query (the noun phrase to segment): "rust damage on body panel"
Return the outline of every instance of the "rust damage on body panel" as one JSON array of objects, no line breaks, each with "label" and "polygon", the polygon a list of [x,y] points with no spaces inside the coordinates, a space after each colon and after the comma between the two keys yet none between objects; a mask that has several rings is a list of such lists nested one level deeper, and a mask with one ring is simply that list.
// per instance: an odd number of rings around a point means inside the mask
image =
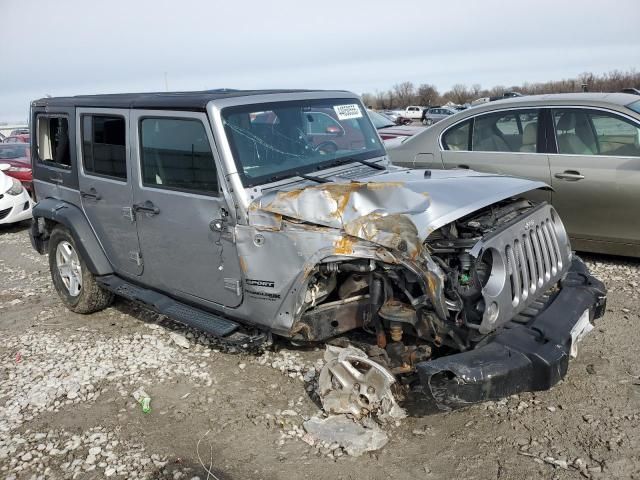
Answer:
[{"label": "rust damage on body panel", "polygon": [[[427,210],[430,204],[428,194],[415,192],[407,187],[401,182],[351,182],[326,184],[287,191],[280,191],[251,204],[250,213],[261,211],[306,223],[338,229],[351,236],[396,250],[414,259],[420,253],[420,241],[417,228],[409,214],[418,214]],[[335,244],[336,253],[348,254],[352,241],[344,237]],[[254,223],[260,223],[264,216],[254,215]],[[280,223],[269,221],[267,227]]]}]

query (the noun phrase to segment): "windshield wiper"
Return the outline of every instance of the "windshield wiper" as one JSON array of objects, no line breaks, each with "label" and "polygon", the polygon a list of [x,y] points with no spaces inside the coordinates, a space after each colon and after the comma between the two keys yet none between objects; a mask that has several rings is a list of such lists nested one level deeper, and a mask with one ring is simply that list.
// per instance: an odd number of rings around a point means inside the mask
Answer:
[{"label": "windshield wiper", "polygon": [[328,179],[320,177],[304,174],[297,172],[296,171],[295,175],[305,179],[313,181],[319,183],[331,183],[332,181]]},{"label": "windshield wiper", "polygon": [[365,165],[378,170],[384,170],[388,169],[384,166],[374,162],[352,158],[346,158],[344,159],[339,159],[342,161],[339,163],[343,163],[356,162]]}]

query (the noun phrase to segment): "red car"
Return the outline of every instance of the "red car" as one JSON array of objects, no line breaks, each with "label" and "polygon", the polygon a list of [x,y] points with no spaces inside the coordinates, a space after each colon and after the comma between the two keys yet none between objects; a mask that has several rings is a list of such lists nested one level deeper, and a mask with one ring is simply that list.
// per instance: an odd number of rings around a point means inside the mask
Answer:
[{"label": "red car", "polygon": [[383,141],[399,137],[408,137],[416,134],[424,130],[423,127],[407,125],[398,125],[385,115],[371,110],[368,111],[369,116]]},{"label": "red car", "polygon": [[15,178],[21,181],[27,190],[31,193],[33,192],[32,181],[32,169],[30,155],[30,146],[26,143],[0,143],[0,164],[9,164],[10,168],[3,172],[7,175]]},{"label": "red car", "polygon": [[30,138],[29,134],[17,134],[5,138],[3,142],[4,143],[22,143],[29,144],[30,140]]}]

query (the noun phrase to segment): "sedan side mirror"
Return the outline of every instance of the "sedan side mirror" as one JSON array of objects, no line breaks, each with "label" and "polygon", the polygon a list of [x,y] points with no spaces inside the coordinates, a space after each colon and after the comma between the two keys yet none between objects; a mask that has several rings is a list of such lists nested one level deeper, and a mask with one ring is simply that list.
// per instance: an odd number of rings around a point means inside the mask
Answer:
[{"label": "sedan side mirror", "polygon": [[6,171],[10,169],[11,167],[11,165],[6,163],[0,163],[0,171]]}]

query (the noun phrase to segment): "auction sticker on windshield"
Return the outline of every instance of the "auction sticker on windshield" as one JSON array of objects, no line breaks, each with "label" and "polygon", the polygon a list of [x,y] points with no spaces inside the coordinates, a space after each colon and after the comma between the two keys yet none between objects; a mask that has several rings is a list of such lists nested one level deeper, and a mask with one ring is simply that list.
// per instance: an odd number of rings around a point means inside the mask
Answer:
[{"label": "auction sticker on windshield", "polygon": [[335,105],[333,108],[336,113],[339,120],[346,120],[360,118],[362,117],[362,114],[358,104],[346,104],[342,105]]}]

